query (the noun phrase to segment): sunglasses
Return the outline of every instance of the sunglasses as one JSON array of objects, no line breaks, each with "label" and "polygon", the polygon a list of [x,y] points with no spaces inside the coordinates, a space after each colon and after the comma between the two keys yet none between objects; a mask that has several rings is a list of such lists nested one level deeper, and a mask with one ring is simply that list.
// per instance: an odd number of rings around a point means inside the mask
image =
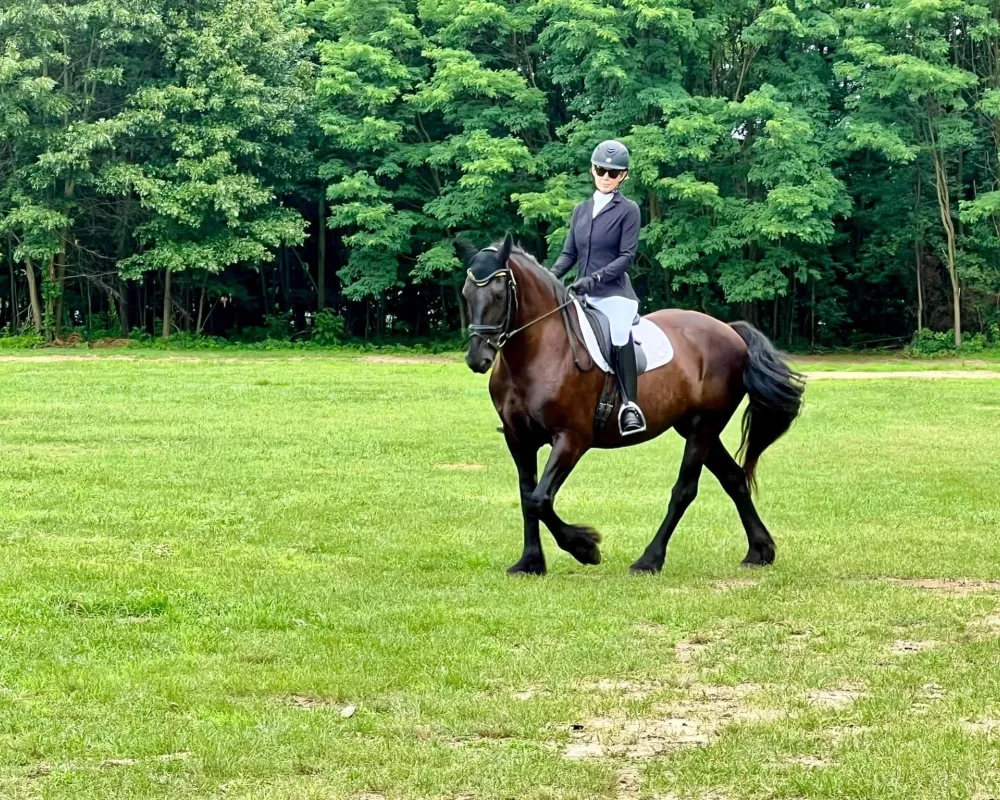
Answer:
[{"label": "sunglasses", "polygon": [[618,178],[625,173],[625,170],[615,169],[610,169],[600,166],[595,165],[594,170],[599,177],[607,176],[614,180]]}]

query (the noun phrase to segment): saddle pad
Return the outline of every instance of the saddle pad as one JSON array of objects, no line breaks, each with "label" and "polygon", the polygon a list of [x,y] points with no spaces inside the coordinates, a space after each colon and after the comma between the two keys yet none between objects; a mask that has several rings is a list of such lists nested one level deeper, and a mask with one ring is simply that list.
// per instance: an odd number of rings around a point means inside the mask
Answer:
[{"label": "saddle pad", "polygon": [[[635,342],[640,344],[647,360],[646,373],[670,362],[674,354],[673,347],[665,332],[647,318],[641,317],[639,323],[632,327],[632,336]],[[597,367],[607,373],[613,372],[600,350],[597,339],[581,305],[578,300],[574,300],[574,304],[587,349]]]}]

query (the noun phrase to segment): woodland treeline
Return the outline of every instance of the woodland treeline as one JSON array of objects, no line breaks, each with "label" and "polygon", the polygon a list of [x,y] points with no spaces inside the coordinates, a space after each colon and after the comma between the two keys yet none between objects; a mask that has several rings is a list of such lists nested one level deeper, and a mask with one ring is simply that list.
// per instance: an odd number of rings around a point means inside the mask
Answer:
[{"label": "woodland treeline", "polygon": [[7,0],[0,8],[0,327],[41,337],[200,334],[247,340],[265,338],[442,339],[458,336],[467,321],[459,293],[464,274],[449,242],[459,233],[482,245],[508,231],[545,261],[558,253],[571,208],[591,191],[586,169],[590,150],[601,138],[623,138],[634,153],[627,193],[642,207],[644,225],[633,279],[646,308],[693,307],[726,319],[749,318],[787,347],[907,341],[921,328],[997,340],[1000,320],[1000,4],[983,0],[322,0]]}]

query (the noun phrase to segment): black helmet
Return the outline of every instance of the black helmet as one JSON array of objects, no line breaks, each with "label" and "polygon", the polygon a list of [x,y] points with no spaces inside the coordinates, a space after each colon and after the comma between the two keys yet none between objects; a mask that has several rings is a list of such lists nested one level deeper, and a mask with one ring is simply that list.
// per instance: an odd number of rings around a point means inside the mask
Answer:
[{"label": "black helmet", "polygon": [[629,165],[630,157],[629,152],[625,145],[616,140],[608,140],[599,144],[593,152],[591,160],[593,165],[600,166],[610,169],[627,170]]}]

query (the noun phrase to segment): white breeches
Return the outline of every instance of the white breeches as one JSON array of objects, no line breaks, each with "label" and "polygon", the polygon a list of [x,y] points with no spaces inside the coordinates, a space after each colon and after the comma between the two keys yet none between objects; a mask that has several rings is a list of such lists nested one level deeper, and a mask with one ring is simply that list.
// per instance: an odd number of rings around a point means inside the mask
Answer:
[{"label": "white breeches", "polygon": [[630,333],[639,305],[637,301],[624,297],[617,296],[601,297],[592,297],[588,295],[586,299],[587,303],[597,308],[608,317],[610,324],[612,343],[616,348],[628,344]]}]

